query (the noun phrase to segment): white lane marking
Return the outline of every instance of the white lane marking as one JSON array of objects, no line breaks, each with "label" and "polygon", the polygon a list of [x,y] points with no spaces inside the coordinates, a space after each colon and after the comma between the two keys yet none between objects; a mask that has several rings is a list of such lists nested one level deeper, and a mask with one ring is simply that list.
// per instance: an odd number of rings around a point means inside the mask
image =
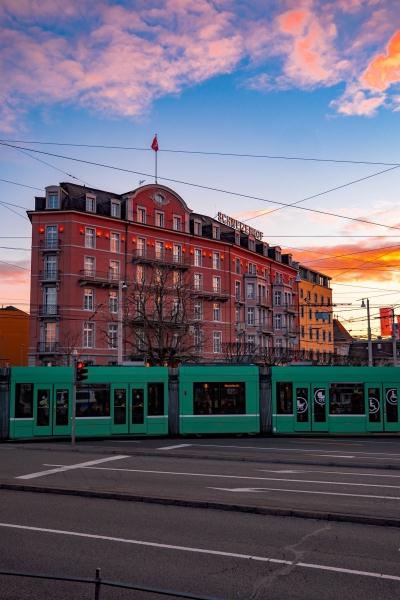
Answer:
[{"label": "white lane marking", "polygon": [[239,559],[250,560],[257,562],[290,565],[296,567],[307,568],[325,571],[331,571],[346,574],[387,580],[400,581],[400,576],[345,568],[312,563],[307,563],[247,554],[229,552],[202,548],[182,546],[124,538],[85,533],[81,532],[43,528],[9,523],[0,523],[0,527],[30,531],[34,532],[55,534],[67,536],[77,537],[135,545],[170,550]]},{"label": "white lane marking", "polygon": [[400,497],[390,496],[373,495],[363,494],[354,494],[335,492],[320,491],[302,490],[282,488],[270,488],[266,487],[258,488],[227,488],[211,487],[208,489],[212,489],[222,491],[238,493],[254,493],[266,491],[270,491],[287,492],[303,494],[312,494],[332,496],[339,496],[359,498],[379,499],[390,500],[394,500],[399,501]]},{"label": "white lane marking", "polygon": [[304,473],[329,474],[335,474],[348,475],[362,477],[371,477],[396,478],[396,479],[400,478],[400,475],[385,474],[365,473],[352,472],[344,471],[346,472],[330,470],[325,471],[309,469],[311,470],[278,470],[258,469],[259,471],[269,473],[291,473],[296,474]]},{"label": "white lane marking", "polygon": [[[333,453],[334,454],[338,452],[338,450],[327,450],[324,448],[303,449],[299,448],[287,448],[265,447],[254,446],[234,445],[210,444],[198,444],[196,443],[191,446],[204,447],[229,448],[233,448],[239,450],[245,449],[260,450],[275,451],[279,452],[283,451],[298,452],[310,453],[321,452]],[[365,455],[373,457],[380,456],[400,457],[400,453],[372,452],[354,451],[352,454]]]},{"label": "white lane marking", "polygon": [[[223,478],[247,480],[276,481],[292,483],[306,483],[326,485],[338,485],[364,487],[374,487],[385,488],[400,489],[400,485],[375,484],[361,483],[328,481],[320,480],[312,480],[285,478],[280,478],[253,476],[247,476],[220,474],[199,473],[177,472],[138,469],[99,467],[87,465],[86,467],[83,463],[76,468],[96,470],[117,471],[150,474],[170,475],[196,477]],[[58,465],[46,464],[44,466],[56,466]]]},{"label": "white lane marking", "polygon": [[343,458],[352,459],[356,457],[353,455],[342,455],[324,454],[315,454],[314,456],[326,457],[335,458]]},{"label": "white lane marking", "polygon": [[188,447],[192,445],[190,444],[181,444],[177,445],[169,446],[157,448],[159,450],[169,450],[181,448]]},{"label": "white lane marking", "polygon": [[71,465],[58,465],[58,467],[53,469],[37,472],[21,476],[16,477],[16,479],[25,479],[23,480],[31,479],[66,471],[78,469],[91,466],[97,464],[127,458],[129,458],[129,455],[118,455],[111,457],[89,461],[84,462]]}]

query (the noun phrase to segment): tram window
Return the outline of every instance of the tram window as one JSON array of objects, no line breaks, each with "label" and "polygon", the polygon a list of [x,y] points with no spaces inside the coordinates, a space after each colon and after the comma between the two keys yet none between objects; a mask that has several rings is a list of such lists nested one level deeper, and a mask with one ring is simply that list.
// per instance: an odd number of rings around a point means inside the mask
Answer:
[{"label": "tram window", "polygon": [[365,415],[364,392],[364,384],[358,383],[332,383],[330,386],[330,415]]},{"label": "tram window", "polygon": [[76,417],[103,417],[110,416],[110,386],[106,384],[92,384],[79,386],[76,393]]},{"label": "tram window", "polygon": [[198,415],[217,414],[246,414],[245,382],[230,383],[222,382],[213,382],[211,383],[193,383],[193,413]]},{"label": "tram window", "polygon": [[64,426],[68,425],[69,400],[69,393],[68,389],[57,389],[56,392],[56,426]]},{"label": "tram window", "polygon": [[398,405],[397,388],[385,388],[386,415],[386,421],[391,423],[395,422],[396,424],[398,421]]},{"label": "tram window", "polygon": [[17,383],[15,389],[15,418],[33,418],[33,383]]},{"label": "tram window", "polygon": [[308,388],[304,387],[296,388],[296,416],[297,422],[307,422],[308,420],[309,407],[308,406]]},{"label": "tram window", "polygon": [[381,418],[380,390],[379,388],[368,388],[368,404],[369,418],[369,422],[380,422]]},{"label": "tram window", "polygon": [[148,383],[148,416],[160,416],[164,415],[164,383]]},{"label": "tram window", "polygon": [[277,414],[293,414],[293,384],[288,382],[277,382],[276,387],[277,410]]},{"label": "tram window", "polygon": [[114,389],[114,425],[121,425],[126,423],[126,389],[124,388]]}]

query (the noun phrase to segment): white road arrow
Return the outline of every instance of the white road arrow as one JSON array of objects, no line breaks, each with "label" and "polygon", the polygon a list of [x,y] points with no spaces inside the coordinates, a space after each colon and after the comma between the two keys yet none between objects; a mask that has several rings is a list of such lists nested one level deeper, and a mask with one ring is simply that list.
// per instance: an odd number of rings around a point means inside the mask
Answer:
[{"label": "white road arrow", "polygon": [[242,493],[240,492],[251,493],[255,493],[260,492],[269,491],[268,488],[222,488],[212,487],[211,489],[222,491],[233,492],[237,492]]}]

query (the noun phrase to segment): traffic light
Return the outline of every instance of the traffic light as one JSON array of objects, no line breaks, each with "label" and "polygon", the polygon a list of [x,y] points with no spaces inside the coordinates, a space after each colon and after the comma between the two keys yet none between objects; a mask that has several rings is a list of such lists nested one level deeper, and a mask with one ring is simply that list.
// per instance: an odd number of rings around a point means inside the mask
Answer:
[{"label": "traffic light", "polygon": [[83,381],[87,379],[88,377],[88,372],[87,363],[83,361],[78,361],[76,365],[76,381]]}]

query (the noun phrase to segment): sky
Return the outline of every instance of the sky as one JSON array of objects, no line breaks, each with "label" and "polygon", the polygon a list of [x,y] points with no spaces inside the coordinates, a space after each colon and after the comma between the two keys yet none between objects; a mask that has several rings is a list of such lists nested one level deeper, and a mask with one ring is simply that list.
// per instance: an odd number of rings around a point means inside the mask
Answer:
[{"label": "sky", "polygon": [[[391,306],[400,315],[400,207],[398,201],[400,185],[400,153],[397,148],[400,130],[400,3],[394,0],[115,0],[0,0],[0,304],[29,310],[30,224],[25,212],[46,186],[69,180],[120,194],[154,179],[154,153],[150,148],[155,131],[159,139],[158,168],[159,182],[176,189],[192,210],[214,216],[220,210],[264,232],[266,242],[280,246],[305,265],[331,276],[336,315],[353,335],[366,335],[366,314],[360,299],[370,298],[373,333],[379,333],[378,307]],[[89,161],[117,168],[94,166]]]}]

